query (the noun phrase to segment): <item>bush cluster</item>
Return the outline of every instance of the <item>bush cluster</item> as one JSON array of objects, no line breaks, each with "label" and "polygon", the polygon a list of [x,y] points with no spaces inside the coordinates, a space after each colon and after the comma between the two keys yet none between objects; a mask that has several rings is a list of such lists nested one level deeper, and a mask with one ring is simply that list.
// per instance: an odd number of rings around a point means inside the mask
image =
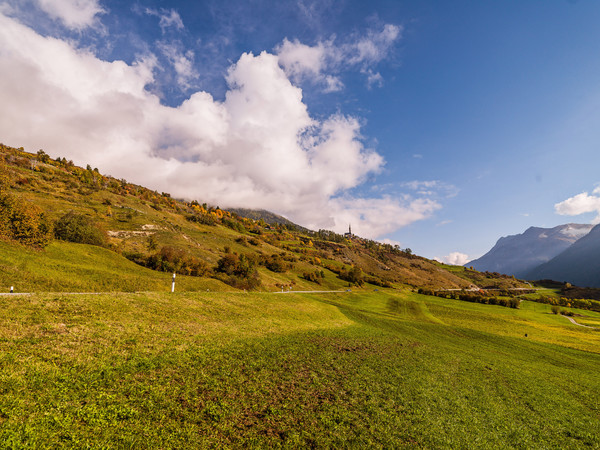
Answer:
[{"label": "bush cluster", "polygon": [[227,227],[243,234],[246,230],[242,224],[236,220],[225,217],[223,217],[221,221],[222,224]]},{"label": "bush cluster", "polygon": [[289,260],[290,258],[285,259],[285,257],[281,255],[261,255],[259,263],[270,271],[278,273],[283,273],[293,268],[293,264]]},{"label": "bush cluster", "polygon": [[571,307],[588,310],[596,311],[600,312],[600,301],[591,299],[575,298],[571,298],[563,297],[555,298],[541,295],[530,300],[540,303],[548,304],[557,306]]},{"label": "bush cluster", "polygon": [[215,271],[220,275],[219,279],[228,284],[239,289],[254,289],[260,286],[261,282],[258,273],[256,269],[257,263],[256,259],[243,254],[239,255],[236,253],[226,253],[218,262]]},{"label": "bush cluster", "polygon": [[4,193],[0,190],[0,237],[17,241],[23,244],[39,247],[45,247],[52,240],[52,223],[40,208],[31,202],[19,200],[10,194]]},{"label": "bush cluster", "polygon": [[216,226],[217,222],[216,218],[209,214],[192,214],[185,217],[189,221],[197,223],[204,225],[212,226]]},{"label": "bush cluster", "polygon": [[169,246],[163,246],[158,252],[148,258],[148,267],[158,271],[171,272],[200,277],[204,276],[211,270],[206,262],[194,256],[192,256],[185,250]]},{"label": "bush cluster", "polygon": [[322,280],[325,278],[325,274],[323,270],[318,270],[318,269],[313,272],[304,272],[302,276],[302,278],[303,278],[308,281],[313,282],[320,285]]},{"label": "bush cluster", "polygon": [[78,214],[73,212],[69,212],[57,220],[54,229],[54,234],[57,239],[70,242],[102,246],[107,246],[107,234],[100,226],[95,223],[91,217],[82,214]]},{"label": "bush cluster", "polygon": [[393,286],[391,282],[387,280],[383,280],[377,277],[373,276],[365,276],[364,281],[367,283],[381,287],[388,288],[393,288]]},{"label": "bush cluster", "polygon": [[130,260],[138,264],[154,270],[171,273],[176,273],[186,275],[199,277],[208,275],[211,270],[208,264],[204,261],[196,257],[191,255],[186,251],[182,249],[169,246],[163,246],[159,251],[149,256],[139,253],[126,253],[123,255]]},{"label": "bush cluster", "polygon": [[354,266],[350,270],[342,269],[339,273],[339,278],[350,283],[361,287],[364,283],[364,274],[361,268]]},{"label": "bush cluster", "polygon": [[572,311],[564,309],[560,310],[562,309],[557,305],[553,305],[551,308],[552,313],[557,315],[560,314],[566,316],[573,316],[574,314]]},{"label": "bush cluster", "polygon": [[425,295],[436,296],[444,298],[453,299],[483,304],[495,305],[513,308],[519,308],[520,300],[514,297],[507,298],[492,296],[488,296],[478,293],[473,292],[457,291],[450,292],[446,291],[439,291],[423,288],[419,288],[418,293]]}]

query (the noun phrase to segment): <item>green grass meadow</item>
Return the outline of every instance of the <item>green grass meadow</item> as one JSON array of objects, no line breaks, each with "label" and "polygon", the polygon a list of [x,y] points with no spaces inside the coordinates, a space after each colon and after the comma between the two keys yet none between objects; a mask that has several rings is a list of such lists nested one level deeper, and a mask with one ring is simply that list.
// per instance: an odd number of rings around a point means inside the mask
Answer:
[{"label": "green grass meadow", "polygon": [[[172,274],[154,271],[137,265],[107,249],[95,246],[55,241],[43,250],[29,248],[12,243],[7,243],[0,240],[0,292],[8,292],[13,285],[16,292],[99,292],[114,291],[118,292],[157,291],[170,292],[171,288]],[[177,290],[188,291],[229,290],[228,286],[218,280],[178,275],[176,279]]]},{"label": "green grass meadow", "polygon": [[[551,314],[549,306],[525,301],[518,310],[418,295],[410,292],[366,289],[334,294],[206,293],[136,293],[85,295],[45,294],[0,296],[0,447],[5,448],[331,448],[600,448],[600,331],[571,324],[566,318]],[[600,315],[580,310],[577,321],[599,324]]]}]

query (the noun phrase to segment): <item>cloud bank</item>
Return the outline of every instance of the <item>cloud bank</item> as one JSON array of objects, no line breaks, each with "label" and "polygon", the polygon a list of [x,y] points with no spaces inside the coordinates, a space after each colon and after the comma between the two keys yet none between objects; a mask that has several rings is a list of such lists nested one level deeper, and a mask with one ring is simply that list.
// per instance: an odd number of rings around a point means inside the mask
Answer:
[{"label": "cloud bank", "polygon": [[592,222],[594,224],[600,223],[600,187],[598,187],[593,190],[591,196],[587,191],[574,196],[556,204],[554,206],[556,214],[563,215],[570,215],[568,216],[578,215],[586,213],[596,213],[597,215]]},{"label": "cloud bank", "polygon": [[[282,61],[282,55],[244,53],[227,71],[226,78],[228,89],[224,101],[217,101],[207,92],[197,91],[176,107],[165,106],[147,87],[154,82],[157,60],[153,54],[142,55],[135,63],[102,61],[89,50],[78,48],[74,42],[40,35],[12,18],[0,14],[0,66],[7,69],[0,74],[0,95],[5,106],[0,109],[0,137],[6,144],[25,147],[32,152],[41,148],[54,157],[66,157],[81,165],[90,164],[105,173],[172,194],[176,197],[197,200],[224,207],[264,208],[272,210],[313,229],[327,228],[342,232],[350,222],[354,230],[362,236],[376,238],[429,215],[440,207],[436,201],[408,196],[369,198],[354,198],[347,193],[383,168],[384,160],[377,152],[364,146],[361,136],[359,120],[339,113],[320,120],[312,118],[302,100],[302,90],[291,82],[292,73],[312,70],[322,76],[325,72],[319,61],[319,53],[293,44],[304,56],[293,57],[289,61],[303,61],[297,68]],[[373,46],[360,39],[345,54],[354,65],[380,59],[386,47],[398,36],[399,29],[384,28],[382,32],[370,36]],[[72,24],[87,25],[99,11],[97,1],[80,1],[95,13]],[[181,60],[181,84],[194,74],[188,62],[193,55]],[[171,21],[164,26],[178,26],[177,16],[170,14]]]}]

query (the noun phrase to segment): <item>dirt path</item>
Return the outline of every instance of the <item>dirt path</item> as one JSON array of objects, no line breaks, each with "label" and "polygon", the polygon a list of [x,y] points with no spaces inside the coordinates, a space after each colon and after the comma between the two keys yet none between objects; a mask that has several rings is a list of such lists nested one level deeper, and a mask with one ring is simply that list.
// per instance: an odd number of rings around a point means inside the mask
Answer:
[{"label": "dirt path", "polygon": [[589,328],[596,329],[598,328],[587,325],[581,324],[575,321],[572,317],[563,315],[563,317],[564,317],[571,321],[574,325],[578,325],[579,326]]}]

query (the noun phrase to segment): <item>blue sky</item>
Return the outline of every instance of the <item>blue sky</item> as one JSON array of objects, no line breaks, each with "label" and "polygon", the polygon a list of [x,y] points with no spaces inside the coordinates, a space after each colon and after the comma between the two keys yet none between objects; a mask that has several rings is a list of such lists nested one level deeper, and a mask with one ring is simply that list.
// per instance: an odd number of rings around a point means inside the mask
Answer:
[{"label": "blue sky", "polygon": [[11,106],[0,113],[0,141],[32,151],[42,148],[53,157],[65,156],[82,165],[89,163],[107,173],[185,198],[192,198],[223,206],[263,207],[280,213],[306,226],[344,231],[349,221],[357,234],[409,247],[418,254],[458,263],[483,255],[501,235],[520,233],[530,226],[549,227],[568,222],[594,223],[600,212],[600,155],[600,3],[593,1],[301,1],[205,1],[9,0],[0,3],[0,62],[5,69],[0,76],[0,96]]}]

